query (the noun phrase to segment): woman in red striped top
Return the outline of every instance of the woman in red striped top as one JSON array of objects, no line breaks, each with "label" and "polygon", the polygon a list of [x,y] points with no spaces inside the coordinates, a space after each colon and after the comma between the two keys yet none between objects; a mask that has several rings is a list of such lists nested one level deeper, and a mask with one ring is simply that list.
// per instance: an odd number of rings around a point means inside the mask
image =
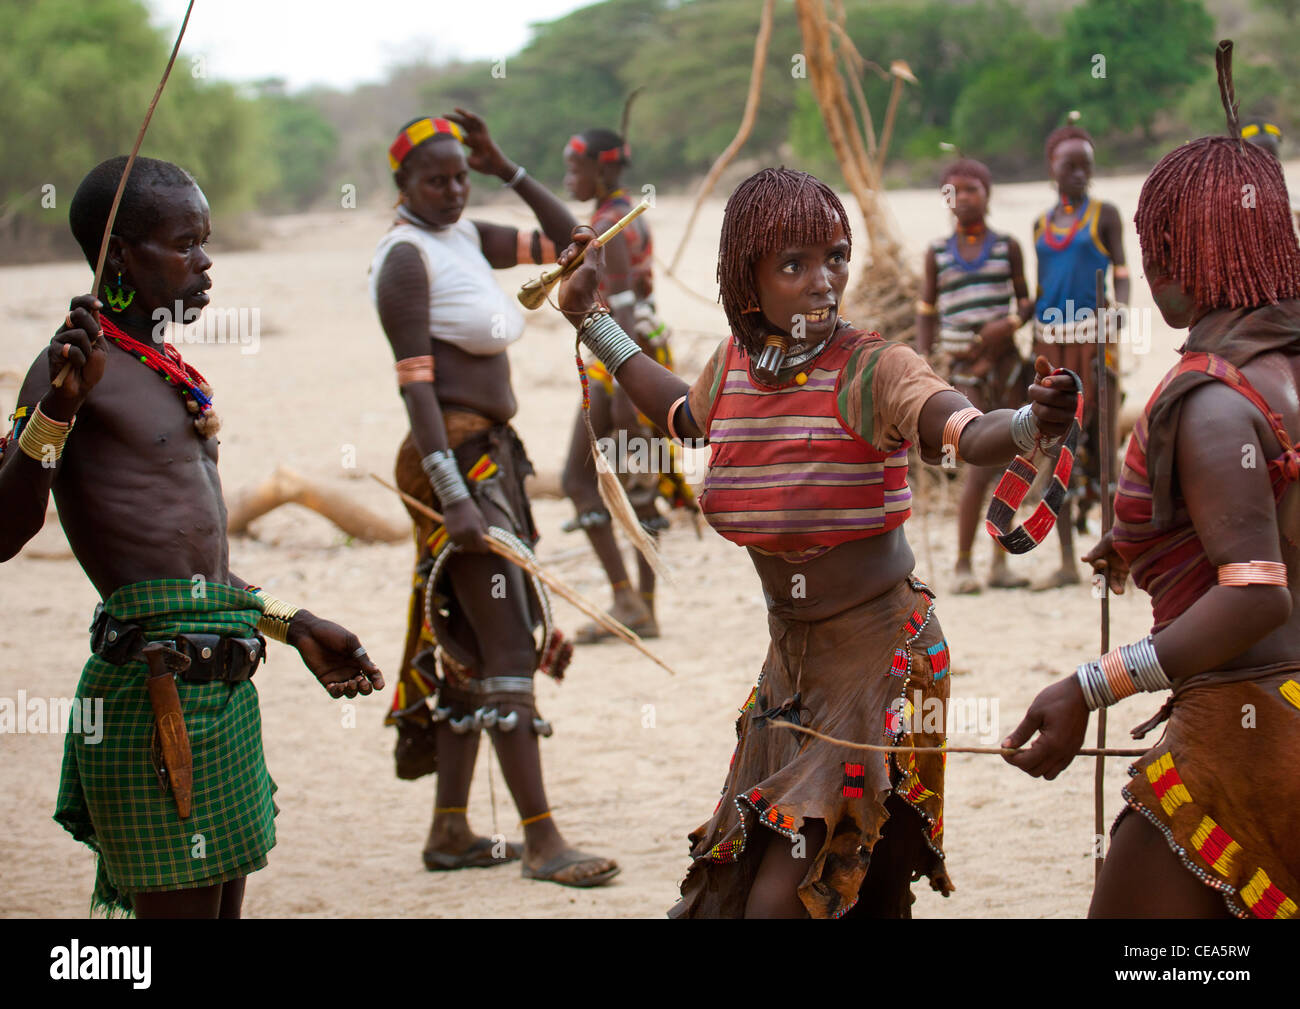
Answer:
[{"label": "woman in red striped top", "polygon": [[[942,761],[933,754],[845,761],[846,751],[781,729],[789,721],[842,737],[932,745],[942,742],[949,653],[933,613],[933,592],[911,576],[915,560],[902,530],[909,513],[905,449],[914,442],[928,461],[959,455],[977,465],[1005,464],[1016,454],[1010,409],[981,416],[909,347],[857,329],[839,318],[852,244],[847,215],[831,189],[802,172],[768,168],[742,183],[728,201],[718,261],[722,301],[733,331],[692,386],[657,364],[606,316],[591,312],[603,265],[603,250],[593,249],[561,290],[560,304],[639,409],[675,438],[710,442],[713,454],[700,506],[717,531],[748,548],[766,595],[771,643],[764,669],[737,722],[739,743],[714,817],[692,834],[692,864],[673,916],[840,917],[856,907],[864,915],[909,916],[912,874],[924,874],[945,894],[951,888],[942,857]],[[1073,381],[1055,375],[1031,387],[1033,425],[1044,438],[1066,433],[1074,413]],[[770,385],[755,379],[749,363],[774,332],[787,339],[786,365]],[[592,235],[581,228],[559,261],[568,262]]]}]

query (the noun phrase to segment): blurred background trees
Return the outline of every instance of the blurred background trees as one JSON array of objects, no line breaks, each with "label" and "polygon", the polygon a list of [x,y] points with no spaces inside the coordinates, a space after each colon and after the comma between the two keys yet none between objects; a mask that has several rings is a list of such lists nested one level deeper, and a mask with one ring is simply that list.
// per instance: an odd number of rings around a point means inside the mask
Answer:
[{"label": "blurred background trees", "polygon": [[[760,0],[606,0],[534,27],[531,42],[499,66],[490,61],[392,66],[381,84],[290,92],[274,76],[252,85],[212,80],[182,51],[143,152],[178,162],[199,178],[219,219],[253,210],[275,214],[338,205],[341,185],[354,184],[361,200],[375,203],[392,198],[385,151],[397,126],[415,116],[466,106],[485,116],[506,152],[548,184],[559,186],[563,144],[573,132],[596,125],[616,128],[626,95],[641,86],[629,129],[634,160],[630,182],[688,190],[733,136],[744,105]],[[1224,128],[1214,81],[1212,46],[1221,33],[1237,38],[1236,83],[1243,117],[1266,114],[1290,134],[1300,93],[1300,0],[842,0],[847,33],[870,66],[859,80],[878,131],[888,102],[890,61],[907,60],[918,81],[903,88],[885,176],[894,184],[929,184],[946,158],[941,142],[989,162],[1002,180],[1043,176],[1042,140],[1074,108],[1097,139],[1100,169],[1143,168],[1172,143]],[[0,256],[12,262],[66,250],[66,208],[78,180],[95,162],[127,150],[171,45],[170,30],[152,27],[143,0],[7,0],[0,8],[0,138]],[[777,4],[759,119],[741,155],[742,164],[786,163],[841,181],[806,79],[798,73],[801,42],[791,2]],[[40,206],[45,185],[55,186],[56,208]]]}]

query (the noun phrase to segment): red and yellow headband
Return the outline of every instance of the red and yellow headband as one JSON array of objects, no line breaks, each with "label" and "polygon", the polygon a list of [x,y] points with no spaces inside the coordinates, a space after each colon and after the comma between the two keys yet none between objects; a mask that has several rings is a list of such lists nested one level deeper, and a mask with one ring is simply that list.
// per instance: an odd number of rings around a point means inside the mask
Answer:
[{"label": "red and yellow headband", "polygon": [[1266,122],[1262,124],[1251,124],[1241,128],[1241,138],[1248,139],[1257,135],[1262,131],[1277,137],[1280,139],[1282,135],[1280,128],[1270,123]]},{"label": "red and yellow headband", "polygon": [[580,135],[574,135],[568,141],[567,148],[580,156],[587,155],[602,163],[611,163],[630,158],[630,147],[625,143],[620,146],[599,152],[589,152],[589,145]]},{"label": "red and yellow headband", "polygon": [[404,160],[415,147],[437,134],[447,134],[464,143],[462,131],[457,124],[447,119],[426,117],[412,124],[401,131],[389,149],[388,158],[391,170],[396,173]]}]

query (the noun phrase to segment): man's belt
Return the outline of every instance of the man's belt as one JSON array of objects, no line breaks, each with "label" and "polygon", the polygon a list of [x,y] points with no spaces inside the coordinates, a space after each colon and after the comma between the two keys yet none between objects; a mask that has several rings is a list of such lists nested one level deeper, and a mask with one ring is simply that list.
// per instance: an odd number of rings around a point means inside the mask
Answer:
[{"label": "man's belt", "polygon": [[[190,660],[188,668],[179,676],[183,681],[196,683],[217,682],[235,683],[250,679],[265,656],[265,640],[260,634],[250,638],[239,638],[213,634],[181,633],[172,638],[157,642],[182,654]],[[142,659],[142,650],[148,642],[139,625],[125,623],[110,616],[100,604],[97,608],[90,630],[91,649],[97,656],[114,665],[122,665]]]},{"label": "man's belt", "polygon": [[147,641],[141,626],[120,621],[109,615],[100,604],[90,627],[92,652],[116,666],[142,660],[148,667],[145,683],[155,721],[157,744],[161,750],[162,764],[159,775],[164,788],[170,787],[181,820],[190,817],[193,792],[193,758],[176,681],[203,683],[220,682],[235,683],[250,679],[265,655],[265,640],[259,635],[252,638],[235,638],[214,634],[184,633],[167,640]]}]

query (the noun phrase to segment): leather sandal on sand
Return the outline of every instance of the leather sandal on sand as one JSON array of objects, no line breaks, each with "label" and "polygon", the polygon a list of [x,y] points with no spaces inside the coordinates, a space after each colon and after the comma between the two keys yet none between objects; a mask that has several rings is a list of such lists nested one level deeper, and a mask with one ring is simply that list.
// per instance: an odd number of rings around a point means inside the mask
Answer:
[{"label": "leather sandal on sand", "polygon": [[446,871],[466,868],[487,867],[501,865],[521,859],[523,851],[520,845],[507,843],[505,857],[499,859],[493,855],[494,842],[490,838],[480,837],[466,851],[455,854],[425,849],[422,853],[424,864],[429,871]]},{"label": "leather sandal on sand", "polygon": [[608,861],[602,857],[593,855],[571,848],[537,869],[532,869],[525,863],[522,867],[522,876],[527,879],[553,882],[562,885],[580,888],[589,888],[605,885],[622,870],[616,865],[600,873],[583,878],[567,881],[555,877],[567,868],[587,862]]}]

